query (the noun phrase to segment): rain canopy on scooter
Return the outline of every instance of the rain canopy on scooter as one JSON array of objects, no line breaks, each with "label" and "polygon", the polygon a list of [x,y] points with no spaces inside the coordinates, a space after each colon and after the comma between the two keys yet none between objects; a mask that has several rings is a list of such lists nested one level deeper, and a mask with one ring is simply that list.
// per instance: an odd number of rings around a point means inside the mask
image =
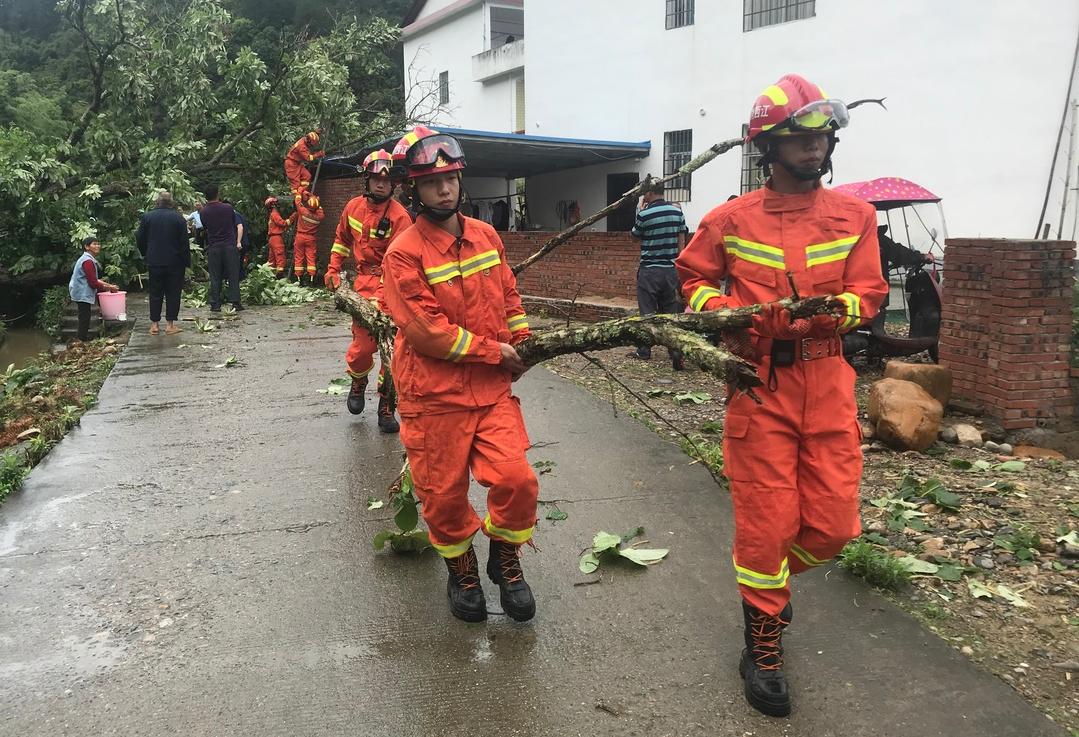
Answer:
[{"label": "rain canopy on scooter", "polygon": [[896,177],[882,177],[866,181],[855,182],[834,187],[834,191],[844,193],[870,203],[879,211],[883,211],[912,205],[918,203],[939,203],[941,198],[922,186],[908,180]]}]

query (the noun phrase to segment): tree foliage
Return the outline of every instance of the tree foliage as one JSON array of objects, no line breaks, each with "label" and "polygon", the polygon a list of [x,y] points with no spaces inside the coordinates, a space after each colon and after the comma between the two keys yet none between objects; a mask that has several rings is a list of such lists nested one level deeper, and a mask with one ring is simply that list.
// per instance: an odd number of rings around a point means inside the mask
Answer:
[{"label": "tree foliage", "polygon": [[[141,269],[132,238],[139,213],[149,207],[158,189],[169,189],[183,206],[192,207],[202,184],[214,180],[257,230],[263,228],[261,202],[267,194],[288,193],[280,161],[290,145],[313,126],[322,125],[328,143],[377,138],[402,127],[397,18],[402,0],[375,3],[257,0],[60,0],[53,5],[36,0],[0,1],[0,265],[0,278],[19,280],[35,274],[62,274],[70,269],[82,238],[93,233],[103,241],[105,271],[112,278],[128,284]],[[387,9],[393,21],[376,16]]]}]

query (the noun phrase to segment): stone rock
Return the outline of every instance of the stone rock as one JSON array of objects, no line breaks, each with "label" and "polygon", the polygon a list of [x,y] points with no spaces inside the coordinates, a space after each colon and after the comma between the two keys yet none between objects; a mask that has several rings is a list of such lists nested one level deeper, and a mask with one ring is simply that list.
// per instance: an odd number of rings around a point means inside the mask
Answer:
[{"label": "stone rock", "polygon": [[1066,460],[1066,456],[1058,451],[1034,446],[1021,445],[1013,448],[1013,454],[1018,457],[1025,458],[1048,460]]},{"label": "stone rock", "polygon": [[959,445],[972,448],[981,447],[983,442],[981,432],[978,428],[968,424],[956,424],[953,427],[957,435]]},{"label": "stone rock", "polygon": [[942,405],[917,384],[909,381],[887,378],[873,384],[869,394],[868,411],[870,420],[874,425],[874,436],[894,449],[924,451],[934,443],[938,434],[943,413]]},{"label": "stone rock", "polygon": [[974,650],[969,646],[963,646],[961,649],[961,653],[966,656],[973,656]]},{"label": "stone rock", "polygon": [[1011,456],[1014,454],[1013,446],[1007,443],[1001,443],[999,446],[999,451],[1002,455]]},{"label": "stone rock", "polygon": [[971,400],[960,398],[952,398],[948,405],[948,410],[953,413],[974,416],[982,416],[984,413],[984,407],[980,404]]},{"label": "stone rock", "polygon": [[1007,438],[1007,431],[1001,426],[997,424],[989,424],[982,429],[983,438],[998,443],[1004,443]]},{"label": "stone rock", "polygon": [[1062,557],[1072,559],[1079,558],[1079,545],[1075,545],[1063,541],[1058,549],[1058,554]]},{"label": "stone rock", "polygon": [[913,382],[919,385],[931,396],[939,402],[942,408],[947,406],[951,398],[953,382],[951,371],[946,367],[935,364],[925,364],[909,363],[898,361],[889,361],[885,367],[884,378],[890,378]]},{"label": "stone rock", "polygon": [[976,559],[976,564],[977,566],[987,570],[991,570],[995,568],[995,563],[991,558],[985,557]]},{"label": "stone rock", "polygon": [[989,440],[984,443],[984,448],[987,452],[994,453],[1000,453],[1000,447],[995,441]]},{"label": "stone rock", "polygon": [[873,426],[869,424],[864,422],[859,422],[860,426],[863,437],[863,439],[867,441],[873,439],[874,435],[874,430]]},{"label": "stone rock", "polygon": [[941,441],[953,445],[958,443],[958,435],[953,427],[948,426],[941,429],[939,435]]}]

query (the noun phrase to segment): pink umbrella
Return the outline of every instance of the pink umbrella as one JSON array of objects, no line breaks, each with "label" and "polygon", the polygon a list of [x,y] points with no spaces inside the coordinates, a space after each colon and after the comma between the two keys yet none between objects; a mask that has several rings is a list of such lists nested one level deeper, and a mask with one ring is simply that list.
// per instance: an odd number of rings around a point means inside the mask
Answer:
[{"label": "pink umbrella", "polygon": [[898,177],[882,177],[871,180],[834,186],[834,191],[845,193],[875,205],[877,210],[887,210],[919,203],[939,203],[941,198],[918,184]]}]

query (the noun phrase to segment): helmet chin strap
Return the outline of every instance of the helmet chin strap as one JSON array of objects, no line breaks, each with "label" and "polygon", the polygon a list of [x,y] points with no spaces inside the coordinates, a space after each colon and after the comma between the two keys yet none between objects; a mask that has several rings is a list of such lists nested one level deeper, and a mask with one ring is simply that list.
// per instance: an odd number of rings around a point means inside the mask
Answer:
[{"label": "helmet chin strap", "polygon": [[[463,200],[463,190],[459,187],[458,199],[452,208],[433,208],[424,203],[418,192],[418,188],[414,187],[416,194],[416,198],[419,202],[419,214],[424,215],[433,220],[440,222],[446,221],[451,217],[458,213]],[[460,185],[460,175],[458,172],[458,181]]]},{"label": "helmet chin strap", "polygon": [[364,195],[369,199],[376,204],[380,204],[386,202],[390,197],[392,193],[392,185],[391,188],[391,194],[383,195],[378,195],[372,192],[370,188],[370,174],[366,174],[364,181],[365,190]]},{"label": "helmet chin strap", "polygon": [[815,181],[821,179],[824,175],[829,175],[829,184],[832,180],[831,174],[833,170],[832,155],[838,140],[834,132],[830,132],[828,138],[829,143],[827,152],[824,160],[819,168],[796,167],[779,159],[772,139],[769,139],[759,163],[767,176],[769,172],[770,165],[779,165],[793,177],[801,181]]}]

